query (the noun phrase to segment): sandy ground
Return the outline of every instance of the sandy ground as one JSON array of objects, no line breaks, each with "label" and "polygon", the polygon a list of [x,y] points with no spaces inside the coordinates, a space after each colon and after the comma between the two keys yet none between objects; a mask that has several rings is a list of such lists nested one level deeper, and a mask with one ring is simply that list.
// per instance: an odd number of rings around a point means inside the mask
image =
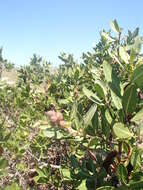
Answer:
[{"label": "sandy ground", "polygon": [[16,83],[16,82],[18,75],[17,71],[14,69],[10,70],[12,71],[8,71],[4,70],[2,73],[2,75],[1,80],[9,84],[10,85],[15,85]]}]

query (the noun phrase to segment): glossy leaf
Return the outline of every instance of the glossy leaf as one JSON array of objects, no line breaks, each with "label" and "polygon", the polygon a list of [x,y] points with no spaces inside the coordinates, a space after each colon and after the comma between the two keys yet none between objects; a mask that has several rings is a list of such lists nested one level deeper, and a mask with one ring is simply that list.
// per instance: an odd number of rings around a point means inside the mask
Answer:
[{"label": "glossy leaf", "polygon": [[111,92],[111,96],[114,104],[117,109],[120,110],[122,107],[121,96],[121,92],[120,81],[118,77],[117,77],[110,64],[105,61],[104,61],[103,65],[103,69],[106,81],[108,82],[108,86],[109,86]]},{"label": "glossy leaf", "polygon": [[106,136],[104,137],[108,138],[110,134],[110,126],[107,121],[105,115],[105,111],[103,108],[101,111],[102,117],[101,115],[101,119],[102,133]]},{"label": "glossy leaf", "polygon": [[86,180],[83,180],[81,184],[80,185],[79,187],[78,185],[78,190],[87,190],[86,184]]},{"label": "glossy leaf", "polygon": [[117,175],[121,182],[122,180],[123,184],[126,184],[127,182],[128,176],[128,172],[124,165],[122,164],[120,164],[117,169]]},{"label": "glossy leaf", "polygon": [[109,111],[107,109],[105,112],[106,121],[107,120],[109,124],[111,124],[113,120]]},{"label": "glossy leaf", "polygon": [[2,158],[0,160],[0,169],[3,169],[7,167],[8,165],[8,161],[6,159]]},{"label": "glossy leaf", "polygon": [[97,105],[93,104],[90,108],[85,115],[83,119],[84,121],[84,126],[85,128],[90,124],[93,117],[96,111],[97,107]]},{"label": "glossy leaf", "polygon": [[143,120],[143,108],[138,112],[137,112],[133,118],[132,117],[131,121],[134,122],[139,125]]},{"label": "glossy leaf", "polygon": [[134,169],[139,168],[140,168],[141,164],[141,152],[139,150],[135,150],[133,149],[131,157],[131,163],[134,168]]},{"label": "glossy leaf", "polygon": [[111,96],[114,104],[117,109],[120,110],[122,107],[122,103],[121,98],[119,98],[112,90],[111,92]]},{"label": "glossy leaf", "polygon": [[95,82],[95,86],[97,94],[99,94],[99,97],[104,98],[105,98],[107,94],[107,90],[106,86],[104,82],[100,80],[96,80]]},{"label": "glossy leaf", "polygon": [[110,64],[106,61],[104,61],[103,64],[103,69],[106,81],[108,82],[112,82],[112,68]]},{"label": "glossy leaf", "polygon": [[120,47],[119,49],[119,53],[122,60],[127,64],[129,64],[129,59],[130,59],[129,55],[126,51],[124,47]]},{"label": "glossy leaf", "polygon": [[112,20],[114,21],[110,21],[110,26],[113,31],[117,33],[121,32],[120,31],[120,29],[116,20]]},{"label": "glossy leaf", "polygon": [[5,188],[3,189],[6,190],[22,190],[18,184],[16,183],[12,183],[12,184],[8,186]]},{"label": "glossy leaf", "polygon": [[61,171],[64,177],[64,179],[70,179],[70,172],[68,168],[65,168],[61,169]]},{"label": "glossy leaf", "polygon": [[133,137],[133,135],[129,130],[128,128],[123,125],[125,124],[120,123],[116,123],[115,125],[114,123],[113,130],[113,131],[116,137],[120,139],[131,139],[129,138]]},{"label": "glossy leaf", "polygon": [[112,36],[111,38],[109,34],[103,31],[102,30],[101,36],[103,37],[110,43],[115,41],[116,40],[112,38]]},{"label": "glossy leaf", "polygon": [[137,92],[137,88],[135,84],[132,84],[128,86],[125,90],[124,95],[123,93],[123,98],[122,102],[123,106],[124,109],[126,114],[128,115],[134,112],[136,108],[137,100],[138,102]]},{"label": "glossy leaf", "polygon": [[131,183],[130,184],[129,188],[132,190],[142,190],[143,186],[143,178],[142,180]]},{"label": "glossy leaf", "polygon": [[131,82],[134,83],[139,87],[143,87],[143,64],[141,65],[139,65],[134,71],[131,77]]},{"label": "glossy leaf", "polygon": [[92,101],[96,103],[96,104],[103,105],[101,102],[100,98],[94,93],[90,90],[88,90],[85,86],[83,89],[84,94]]}]

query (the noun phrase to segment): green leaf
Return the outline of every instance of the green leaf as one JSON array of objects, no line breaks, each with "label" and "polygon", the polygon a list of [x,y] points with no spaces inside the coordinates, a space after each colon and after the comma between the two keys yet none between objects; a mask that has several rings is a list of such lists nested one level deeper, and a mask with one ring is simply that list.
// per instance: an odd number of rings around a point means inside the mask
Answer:
[{"label": "green leaf", "polygon": [[107,89],[104,82],[100,80],[96,80],[95,82],[95,86],[97,94],[102,98],[105,98],[107,94]]},{"label": "green leaf", "polygon": [[95,136],[96,134],[95,128],[91,125],[93,124],[88,125],[85,129],[85,134],[92,136]]},{"label": "green leaf", "polygon": [[113,42],[116,40],[114,39],[112,37],[111,38],[109,34],[103,31],[101,32],[101,36],[105,38],[109,43],[112,42]]},{"label": "green leaf", "polygon": [[112,100],[116,108],[119,110],[122,108],[121,96],[121,92],[120,81],[116,74],[113,70],[110,64],[105,61],[103,63],[103,70],[105,77],[105,78],[108,83],[109,88],[110,88]]},{"label": "green leaf", "polygon": [[141,122],[138,126],[137,130],[137,134],[142,140],[143,138],[143,122]]},{"label": "green leaf", "polygon": [[101,111],[101,119],[102,133],[106,136],[104,137],[108,138],[110,134],[110,126],[107,121],[105,115],[105,111],[103,108]]},{"label": "green leaf", "polygon": [[99,143],[99,138],[95,137],[89,142],[88,146],[91,150],[92,148],[95,149],[95,145],[96,147]]},{"label": "green leaf", "polygon": [[122,185],[119,187],[115,189],[117,190],[129,190],[128,186],[126,185]]},{"label": "green leaf", "polygon": [[143,179],[141,180],[136,182],[130,183],[130,187],[129,185],[130,189],[131,190],[142,190],[143,188]]},{"label": "green leaf", "polygon": [[89,90],[85,87],[83,87],[83,93],[92,101],[99,105],[105,105],[103,104],[102,104],[100,99],[96,94]]},{"label": "green leaf", "polygon": [[98,111],[97,109],[96,112],[93,117],[92,120],[92,125],[96,133],[97,129],[98,131],[99,124]]},{"label": "green leaf", "polygon": [[70,100],[69,102],[69,99],[59,99],[58,102],[60,104],[65,104],[65,105],[69,104]]},{"label": "green leaf", "polygon": [[130,51],[130,56],[134,57],[135,59],[136,57],[136,55],[140,53],[143,42],[143,41],[142,37],[136,36],[134,39],[134,43],[130,45],[128,45],[126,46],[126,50],[134,51],[134,56],[133,54],[132,56]]},{"label": "green leaf", "polygon": [[117,33],[121,32],[120,31],[120,29],[116,20],[116,19],[112,21],[110,21],[110,26],[113,31]]},{"label": "green leaf", "polygon": [[134,122],[139,125],[143,120],[143,108],[138,112],[137,112],[135,116],[130,120],[133,122]]},{"label": "green leaf", "polygon": [[112,118],[109,111],[107,109],[105,112],[106,121],[107,120],[109,124],[111,124],[113,119]]},{"label": "green leaf", "polygon": [[133,172],[132,175],[132,177],[130,181],[130,184],[136,182],[142,181],[143,179],[143,172],[141,171],[136,171],[138,172]]},{"label": "green leaf", "polygon": [[21,190],[21,189],[17,183],[12,183],[12,184],[8,186],[3,190]]},{"label": "green leaf", "polygon": [[120,139],[129,139],[129,138],[133,137],[133,135],[129,130],[128,128],[123,125],[125,124],[120,123],[116,123],[115,125],[114,123],[113,130],[113,131],[116,137]]},{"label": "green leaf", "polygon": [[126,114],[128,115],[134,112],[136,108],[137,100],[138,102],[137,91],[136,92],[137,88],[135,84],[132,84],[130,85],[126,88],[124,93],[123,96],[122,102],[123,106],[124,109]]},{"label": "green leaf", "polygon": [[131,82],[134,83],[139,87],[143,87],[143,64],[141,65],[139,65],[134,71],[131,77]]},{"label": "green leaf", "polygon": [[114,190],[116,189],[112,186],[103,186],[105,187],[100,187],[96,189],[98,190]]},{"label": "green leaf", "polygon": [[87,112],[83,119],[84,121],[84,126],[85,128],[90,124],[93,117],[96,111],[97,107],[97,105],[93,104]]},{"label": "green leaf", "polygon": [[111,90],[111,95],[113,102],[115,106],[118,110],[122,109],[122,103],[121,98],[120,98],[112,91]]},{"label": "green leaf", "polygon": [[121,58],[125,63],[129,64],[129,61],[130,57],[128,53],[126,51],[124,47],[120,47],[119,50],[119,54]]},{"label": "green leaf", "polygon": [[8,165],[8,161],[6,159],[2,158],[1,160],[0,158],[0,169],[3,169],[7,167]]},{"label": "green leaf", "polygon": [[86,184],[86,180],[82,180],[82,184],[81,182],[80,186],[78,186],[78,190],[87,190]]},{"label": "green leaf", "polygon": [[133,37],[134,39],[137,35],[138,37],[139,32],[139,28],[137,27],[134,31],[132,35],[133,35]]},{"label": "green leaf", "polygon": [[112,90],[117,96],[121,97],[121,89],[122,85],[120,84],[120,80],[117,76],[117,75],[113,69],[112,68],[112,67],[108,62],[104,61],[103,64],[103,70],[105,77],[105,78],[108,83],[110,90]]},{"label": "green leaf", "polygon": [[26,164],[24,163],[20,163],[16,165],[16,169],[22,171],[24,171],[24,173],[27,169]]},{"label": "green leaf", "polygon": [[112,68],[110,64],[106,61],[104,61],[103,64],[103,70],[105,77],[106,81],[108,82],[112,82]]},{"label": "green leaf", "polygon": [[117,169],[117,175],[119,180],[124,184],[126,184],[127,183],[128,173],[127,169],[125,168],[123,164],[120,164]]},{"label": "green leaf", "polygon": [[42,131],[44,136],[48,138],[60,139],[64,137],[64,134],[62,133],[63,132],[54,127],[50,127],[52,128],[48,128]]},{"label": "green leaf", "polygon": [[38,174],[39,177],[46,177],[46,176],[43,170],[39,168],[36,168],[36,170]]},{"label": "green leaf", "polygon": [[61,171],[63,175],[64,179],[70,179],[70,170],[66,168],[62,168]]},{"label": "green leaf", "polygon": [[131,160],[130,160],[132,165],[134,168],[135,169],[142,167],[141,166],[141,157],[140,150],[136,149],[132,151]]},{"label": "green leaf", "polygon": [[130,64],[133,65],[136,58],[136,53],[134,49],[131,49],[130,54]]},{"label": "green leaf", "polygon": [[79,167],[79,164],[77,159],[75,155],[71,155],[70,159],[71,163],[71,164],[74,169]]},{"label": "green leaf", "polygon": [[123,70],[124,68],[123,64],[119,61],[119,57],[118,59],[115,53],[108,50],[108,52],[111,58],[115,60],[120,66]]},{"label": "green leaf", "polygon": [[36,173],[37,171],[38,175],[34,177],[34,181],[37,182],[42,178],[48,178],[48,176],[46,176],[43,170],[39,168],[36,168]]}]

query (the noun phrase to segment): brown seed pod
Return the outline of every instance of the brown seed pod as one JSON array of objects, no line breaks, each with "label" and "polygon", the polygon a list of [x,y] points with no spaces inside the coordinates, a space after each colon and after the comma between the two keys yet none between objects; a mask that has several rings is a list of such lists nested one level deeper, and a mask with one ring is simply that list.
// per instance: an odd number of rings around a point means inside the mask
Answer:
[{"label": "brown seed pod", "polygon": [[49,117],[55,116],[56,114],[57,113],[53,110],[49,110],[51,111],[46,112],[46,115]]},{"label": "brown seed pod", "polygon": [[58,121],[57,116],[52,116],[51,115],[50,120],[52,123],[56,123]]},{"label": "brown seed pod", "polygon": [[60,128],[61,127],[65,127],[67,124],[67,122],[63,120],[59,121]]},{"label": "brown seed pod", "polygon": [[56,113],[57,119],[60,120],[58,121],[63,120],[63,116],[62,113],[58,112]]}]

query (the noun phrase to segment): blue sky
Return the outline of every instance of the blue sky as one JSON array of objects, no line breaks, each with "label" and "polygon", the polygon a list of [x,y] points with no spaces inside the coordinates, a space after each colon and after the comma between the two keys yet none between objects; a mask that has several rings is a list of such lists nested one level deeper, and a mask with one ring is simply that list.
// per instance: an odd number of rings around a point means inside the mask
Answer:
[{"label": "blue sky", "polygon": [[4,0],[0,2],[0,44],[3,48],[3,56],[17,65],[27,64],[29,61],[33,53],[36,53],[51,61],[54,65],[58,65],[60,61],[57,56],[62,52],[73,53],[77,59],[81,56],[82,52],[90,50],[94,44],[98,42],[99,36],[99,31],[104,28],[109,30],[109,20],[116,18],[121,27],[132,30],[136,27],[140,27],[140,34],[143,34],[143,0],[135,0],[137,1],[129,0]]}]

